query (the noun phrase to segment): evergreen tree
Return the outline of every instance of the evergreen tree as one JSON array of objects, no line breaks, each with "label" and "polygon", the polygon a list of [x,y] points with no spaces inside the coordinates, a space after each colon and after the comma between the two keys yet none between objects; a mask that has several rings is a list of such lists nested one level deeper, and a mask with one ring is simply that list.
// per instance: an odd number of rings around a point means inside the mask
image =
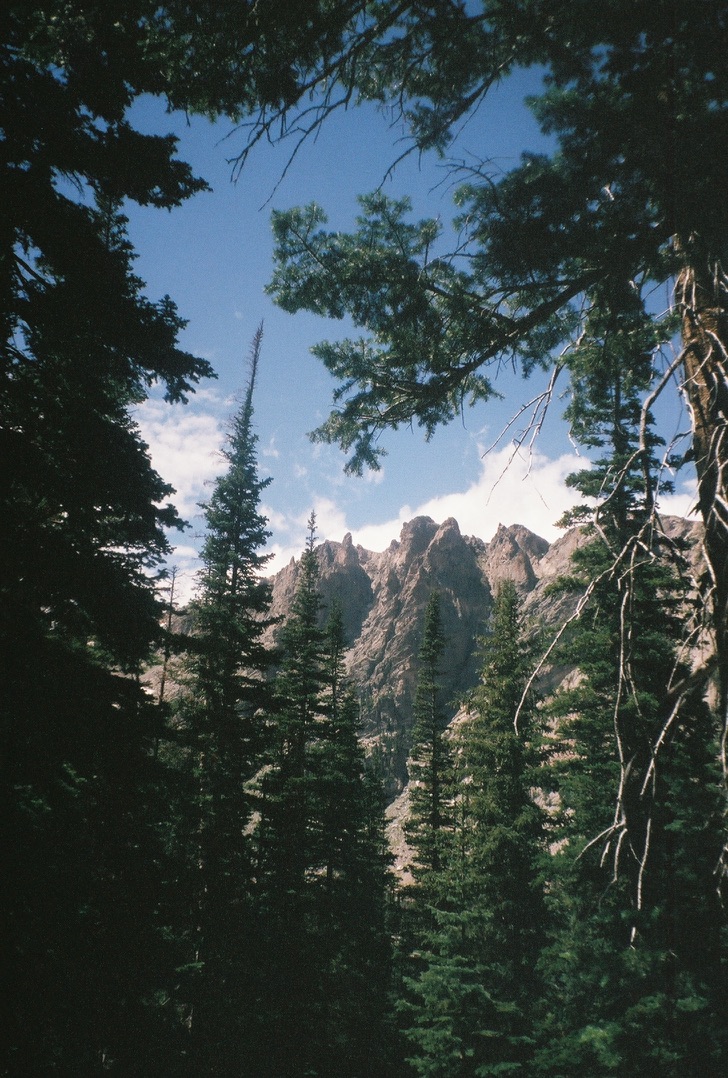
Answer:
[{"label": "evergreen tree", "polygon": [[412,1024],[405,1032],[416,1049],[410,1061],[418,1074],[445,1077],[529,1073],[534,1051],[535,1013],[539,994],[535,968],[543,933],[543,905],[539,869],[542,846],[541,816],[531,797],[532,770],[523,741],[529,731],[529,716],[522,704],[526,674],[515,587],[506,581],[496,596],[491,631],[483,643],[483,679],[468,701],[469,714],[456,742],[458,782],[454,792],[456,823],[439,883],[433,929],[424,932],[422,972],[408,983],[411,995],[403,1007]]},{"label": "evergreen tree", "polygon": [[575,357],[590,407],[583,419],[578,396],[572,407],[577,432],[604,451],[591,470],[576,474],[571,481],[579,490],[598,498],[591,538],[574,556],[575,582],[591,589],[591,600],[563,656],[578,665],[579,681],[558,694],[550,710],[556,723],[550,787],[557,790],[561,804],[553,823],[556,850],[550,869],[549,901],[558,930],[542,961],[551,997],[537,1074],[626,1073],[667,1076],[720,1072],[725,1066],[724,1013],[727,999],[721,940],[724,918],[713,878],[723,840],[717,780],[715,723],[680,653],[686,596],[651,510],[657,494],[654,436],[640,400],[652,377],[641,329],[601,320]]},{"label": "evergreen tree", "polygon": [[413,713],[414,717],[408,763],[408,808],[404,826],[405,839],[413,854],[406,869],[412,878],[399,886],[396,962],[396,978],[402,992],[405,984],[423,969],[421,950],[436,923],[435,912],[448,885],[445,866],[453,821],[452,807],[454,778],[452,752],[447,736],[440,678],[440,669],[445,643],[441,614],[441,600],[438,592],[433,590],[425,608]]},{"label": "evergreen tree", "polygon": [[344,679],[341,613],[334,608],[327,628],[322,628],[314,520],[312,515],[296,595],[281,638],[282,657],[271,719],[273,754],[261,782],[261,818],[258,829],[259,855],[259,895],[264,928],[265,987],[259,1002],[258,1054],[251,1066],[256,1074],[278,1076],[312,1073],[329,1076],[386,1073],[386,1009],[389,962],[385,924],[386,864],[381,802],[365,772],[363,753],[357,737],[358,700]]},{"label": "evergreen tree", "polygon": [[439,593],[432,592],[425,611],[423,636],[419,656],[419,670],[415,694],[412,742],[408,764],[409,780],[409,812],[405,830],[407,841],[416,854],[411,868],[416,880],[427,881],[428,875],[441,869],[444,835],[450,820],[448,799],[452,776],[451,751],[445,736],[446,718],[444,714],[439,669],[445,645],[441,618]]},{"label": "evergreen tree", "polygon": [[177,345],[183,322],[170,298],[150,299],[133,266],[124,202],[171,210],[207,186],[176,156],[176,139],[135,130],[131,105],[146,94],[163,95],[171,106],[216,115],[274,102],[297,85],[299,54],[331,40],[330,12],[233,2],[222,12],[140,0],[45,0],[3,5],[0,14],[0,206],[0,502],[4,522],[0,563],[0,674],[2,833],[5,866],[0,917],[8,932],[7,976],[12,988],[0,1067],[13,1073],[85,1075],[114,1067],[127,1073],[165,1073],[163,1019],[177,959],[158,900],[174,867],[168,863],[170,811],[178,779],[158,754],[161,716],[142,689],[138,676],[160,635],[156,584],[169,547],[165,529],[183,526],[168,499],[173,491],[154,470],[132,413],[157,383],[169,402],[180,402],[212,368]]},{"label": "evergreen tree", "polygon": [[327,625],[329,684],[324,701],[325,728],[317,750],[320,781],[321,872],[326,878],[322,899],[322,941],[318,961],[325,963],[325,1021],[320,1031],[320,1071],[334,1078],[343,1070],[354,1075],[389,1074],[392,1048],[389,1014],[391,963],[387,918],[390,887],[388,873],[390,854],[384,830],[384,799],[381,779],[367,765],[359,735],[360,707],[357,689],[345,676],[343,623],[339,604],[334,604]]},{"label": "evergreen tree", "polygon": [[2,132],[0,255],[0,502],[4,521],[0,575],[0,712],[2,716],[2,824],[5,867],[1,916],[10,936],[6,973],[12,990],[0,1069],[17,1074],[96,1074],[113,1066],[132,1074],[162,1036],[155,1000],[171,978],[171,958],[155,907],[164,872],[165,770],[153,755],[157,714],[139,683],[140,671],[160,633],[156,583],[169,546],[164,529],[182,524],[167,500],[173,491],[156,473],[131,413],[156,381],[164,386],[169,401],[181,401],[211,367],[177,347],[182,322],[169,298],[152,303],[132,268],[133,255],[121,207],[125,198],[170,209],[204,186],[175,156],[174,140],[139,136],[123,119],[139,72],[133,32],[126,38],[124,5],[10,4],[0,14],[0,126]]},{"label": "evergreen tree", "polygon": [[192,981],[179,991],[186,1010],[186,1025],[192,1035],[190,1054],[194,1074],[216,1075],[244,1069],[257,981],[257,922],[253,898],[252,797],[249,786],[262,761],[262,714],[269,696],[266,674],[273,657],[261,638],[269,625],[270,583],[260,576],[269,556],[261,552],[269,533],[259,508],[260,496],[269,481],[258,478],[252,403],[262,338],[262,324],[252,342],[249,380],[244,401],[234,419],[223,454],[228,468],[217,480],[205,511],[206,528],[198,595],[189,608],[192,622],[186,691],[178,716],[189,750],[191,796],[187,819],[191,918],[187,931],[192,952],[187,959]]},{"label": "evergreen tree", "polygon": [[311,515],[307,544],[300,563],[300,577],[291,609],[281,634],[280,645],[283,658],[277,678],[271,767],[263,779],[264,813],[260,831],[261,864],[269,866],[276,879],[274,890],[298,900],[305,885],[307,870],[313,861],[311,819],[315,806],[316,795],[310,757],[311,743],[318,741],[327,683],[326,634],[320,623],[321,600],[318,588],[318,565],[315,552],[315,517]]},{"label": "evergreen tree", "polygon": [[[657,582],[646,572],[634,589],[630,612],[630,677],[634,679],[627,699],[620,701],[617,690],[623,631],[619,601],[607,586],[598,591],[599,613],[582,625],[569,652],[579,665],[581,683],[558,696],[551,710],[559,729],[552,748],[560,806],[551,837],[558,850],[549,869],[549,905],[558,930],[543,959],[543,974],[551,986],[541,1074],[635,1073],[659,1077],[721,1072],[725,1065],[724,1019],[727,998],[724,966],[725,917],[714,877],[722,845],[722,821],[714,722],[700,695],[688,694],[678,710],[667,689],[670,677],[688,675],[677,664],[665,609],[665,579],[660,594],[650,590]],[[645,774],[643,767],[651,738],[654,755]],[[657,741],[669,723],[666,741],[657,748]],[[594,572],[594,549],[585,570]],[[596,566],[606,569],[603,557]]]}]

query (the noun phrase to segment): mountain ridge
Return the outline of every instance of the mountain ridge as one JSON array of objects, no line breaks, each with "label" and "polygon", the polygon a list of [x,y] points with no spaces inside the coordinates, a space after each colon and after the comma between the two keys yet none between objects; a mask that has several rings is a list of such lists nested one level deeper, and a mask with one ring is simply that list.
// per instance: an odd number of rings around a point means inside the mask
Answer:
[{"label": "mountain ridge", "polygon": [[[365,742],[380,753],[391,797],[402,790],[407,780],[407,760],[424,609],[433,589],[440,593],[442,621],[446,642],[442,666],[442,700],[453,701],[447,711],[450,720],[457,711],[457,699],[477,683],[479,667],[477,641],[487,626],[495,590],[502,579],[512,579],[522,597],[525,619],[546,619],[557,601],[543,597],[544,584],[566,570],[571,553],[579,540],[579,532],[569,532],[551,544],[522,525],[499,525],[490,542],[462,534],[456,520],[451,517],[438,524],[431,517],[419,516],[403,524],[400,535],[383,552],[373,552],[354,544],[350,533],[340,542],[327,539],[316,547],[324,612],[337,600],[343,612],[347,671],[360,688],[362,731]],[[298,581],[300,561],[294,560],[272,577],[272,615],[284,618],[290,608]]]},{"label": "mountain ridge", "polygon": [[[583,539],[583,529],[573,528],[551,543],[521,524],[499,524],[490,542],[463,534],[452,516],[439,524],[428,516],[418,516],[403,524],[399,535],[384,551],[374,552],[354,543],[350,532],[340,542],[328,539],[317,546],[323,614],[338,600],[343,613],[347,671],[360,690],[362,735],[369,749],[379,751],[391,798],[397,796],[406,786],[412,714],[424,610],[432,590],[439,591],[445,644],[442,666],[442,695],[449,721],[456,715],[459,699],[477,683],[479,673],[478,640],[487,626],[495,591],[502,580],[512,580],[521,596],[525,628],[559,624],[575,608],[574,596],[554,594],[549,585],[570,571],[571,556]],[[285,618],[296,590],[301,561],[295,559],[272,577],[272,615]],[[666,517],[661,524],[668,538],[687,540],[695,564],[698,558],[700,525],[680,518]],[[553,685],[559,682],[562,672],[551,672]]]}]

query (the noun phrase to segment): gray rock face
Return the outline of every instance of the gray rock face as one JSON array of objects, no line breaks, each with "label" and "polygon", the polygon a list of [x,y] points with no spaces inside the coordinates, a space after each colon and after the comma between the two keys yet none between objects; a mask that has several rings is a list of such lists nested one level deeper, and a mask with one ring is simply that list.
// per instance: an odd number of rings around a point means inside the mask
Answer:
[{"label": "gray rock face", "polygon": [[521,593],[528,593],[535,587],[538,579],[537,567],[540,560],[549,549],[547,541],[537,536],[521,525],[515,525],[507,528],[500,524],[496,533],[486,549],[484,568],[489,580],[494,584],[504,580],[512,580]]},{"label": "gray rock face", "polygon": [[[412,712],[425,608],[432,590],[440,592],[442,619],[447,644],[442,664],[443,698],[452,701],[444,716],[449,722],[458,710],[457,698],[476,684],[478,676],[478,639],[488,624],[495,590],[502,580],[513,580],[522,597],[524,621],[535,625],[560,623],[573,609],[574,599],[567,595],[548,595],[548,584],[569,571],[571,555],[582,540],[580,530],[571,530],[552,544],[520,525],[499,526],[491,542],[464,536],[452,517],[439,525],[427,517],[418,517],[403,526],[399,540],[393,541],[385,552],[375,553],[353,544],[350,534],[341,543],[326,541],[317,548],[325,608],[338,598],[342,607],[347,646],[347,668],[360,687],[363,735],[368,743],[380,753],[393,797],[406,786]],[[273,614],[285,615],[293,598],[299,574],[299,562],[293,561],[273,578]],[[685,537],[691,545],[695,540],[689,523],[669,517],[665,527],[669,535]],[[562,672],[550,672],[558,680]]]},{"label": "gray rock face", "polygon": [[[363,736],[382,753],[385,770],[391,776],[394,793],[406,782],[406,768],[424,610],[433,589],[440,593],[443,627],[447,643],[442,665],[444,698],[453,701],[446,714],[449,720],[457,710],[457,697],[477,682],[477,640],[489,622],[493,591],[502,579],[512,579],[525,596],[535,589],[540,579],[539,564],[550,548],[548,543],[521,526],[500,527],[490,544],[463,535],[452,517],[439,525],[427,517],[418,517],[403,526],[400,538],[379,554],[354,545],[349,534],[341,543],[326,541],[317,548],[320,570],[320,586],[325,608],[338,598],[343,611],[349,672],[361,688]],[[295,593],[300,567],[294,560],[273,578],[273,614],[285,616]]]}]

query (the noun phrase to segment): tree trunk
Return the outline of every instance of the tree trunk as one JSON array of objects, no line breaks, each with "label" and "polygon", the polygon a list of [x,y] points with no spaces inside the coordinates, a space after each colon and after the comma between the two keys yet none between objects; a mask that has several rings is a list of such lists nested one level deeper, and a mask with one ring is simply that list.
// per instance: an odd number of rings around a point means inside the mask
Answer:
[{"label": "tree trunk", "polygon": [[708,569],[704,592],[714,634],[718,666],[719,697],[722,721],[728,722],[728,318],[728,279],[717,261],[705,259],[700,267],[696,260],[686,265],[677,281],[676,298],[682,317],[684,368],[684,391],[692,413],[694,458],[698,480],[698,501],[705,528],[704,548]]}]

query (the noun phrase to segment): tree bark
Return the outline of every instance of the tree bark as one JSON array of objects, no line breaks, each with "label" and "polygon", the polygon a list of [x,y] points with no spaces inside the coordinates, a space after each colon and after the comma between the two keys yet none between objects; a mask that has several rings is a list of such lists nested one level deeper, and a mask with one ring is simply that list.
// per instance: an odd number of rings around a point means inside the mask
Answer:
[{"label": "tree bark", "polygon": [[676,298],[682,318],[684,369],[684,391],[692,414],[693,434],[693,453],[698,481],[698,502],[705,528],[704,548],[708,571],[704,592],[714,634],[717,658],[719,699],[723,723],[728,722],[728,279],[716,259],[689,262],[678,276]]}]

